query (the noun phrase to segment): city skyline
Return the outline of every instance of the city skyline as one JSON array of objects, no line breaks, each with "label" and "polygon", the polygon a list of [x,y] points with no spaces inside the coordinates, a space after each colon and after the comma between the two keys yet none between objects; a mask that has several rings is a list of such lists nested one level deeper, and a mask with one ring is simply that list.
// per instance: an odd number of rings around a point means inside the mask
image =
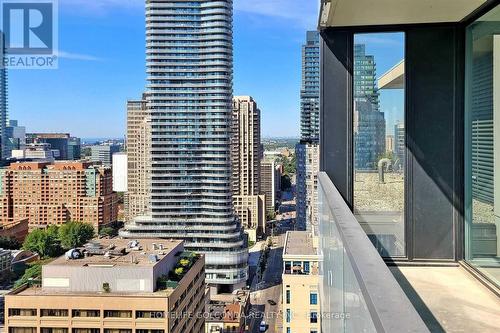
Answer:
[{"label": "city skyline", "polygon": [[[73,134],[83,138],[106,137],[123,137],[125,132],[124,101],[138,99],[145,86],[144,29],[144,0],[120,1],[104,0],[97,4],[76,0],[59,0],[59,28],[60,38],[59,69],[51,71],[9,71],[10,115],[30,131],[56,132],[66,129]],[[303,0],[293,5],[282,6],[284,1],[251,1],[236,0],[235,5],[235,86],[234,95],[252,94],[257,100],[262,100],[264,136],[294,136],[298,133],[299,93],[296,88],[300,83],[300,48],[302,36],[306,28],[314,29],[317,22],[317,3]],[[272,88],[276,86],[275,78],[280,78],[280,94],[274,94]],[[279,121],[283,124],[279,127],[274,125]],[[100,122],[94,121],[99,114]]]},{"label": "city skyline", "polygon": [[156,237],[182,239],[186,242],[186,248],[206,255],[206,280],[214,290],[243,287],[248,276],[246,240],[240,222],[235,214],[232,199],[231,136],[233,74],[233,13],[232,0],[217,1],[192,0],[188,1],[148,1],[146,7],[147,81],[146,110],[151,121],[150,132],[146,141],[148,145],[147,161],[144,172],[149,172],[149,213],[144,216],[137,216],[120,231],[120,236],[133,239],[140,236],[148,238]]},{"label": "city skyline", "polygon": [[[14,70],[9,71],[9,118],[19,120],[19,126],[26,126],[27,132],[59,132],[65,130],[80,138],[123,138],[126,131],[126,120],[123,111],[124,101],[138,99],[145,86],[144,29],[144,0],[120,1],[101,1],[99,5],[80,1],[60,0],[59,29],[60,37],[59,70],[24,71]],[[298,138],[300,113],[300,81],[301,47],[306,31],[315,29],[317,21],[317,3],[301,0],[277,12],[281,0],[270,1],[264,6],[261,1],[254,1],[250,4],[237,0],[235,4],[234,37],[235,50],[234,95],[245,95],[250,94],[260,101],[262,112],[262,138]],[[373,55],[382,54],[388,63],[379,63],[380,74],[403,57],[391,52],[398,40],[380,38],[375,34],[364,38],[373,46],[369,50]],[[280,94],[276,94],[274,89],[278,81]]]}]

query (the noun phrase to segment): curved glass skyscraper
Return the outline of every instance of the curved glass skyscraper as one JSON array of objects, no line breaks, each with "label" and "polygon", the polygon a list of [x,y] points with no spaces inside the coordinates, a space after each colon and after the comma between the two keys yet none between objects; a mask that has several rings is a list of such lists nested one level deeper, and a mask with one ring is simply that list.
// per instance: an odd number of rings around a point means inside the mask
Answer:
[{"label": "curved glass skyscraper", "polygon": [[121,235],[127,237],[147,237],[180,238],[186,240],[186,247],[194,251],[206,254],[206,277],[209,284],[243,286],[247,278],[247,261],[248,253],[240,224],[235,217],[232,204],[230,152],[230,128],[232,105],[232,82],[233,60],[232,33],[232,0],[146,0],[147,67],[148,88],[147,103],[151,121],[151,212],[145,217],[137,217]]}]

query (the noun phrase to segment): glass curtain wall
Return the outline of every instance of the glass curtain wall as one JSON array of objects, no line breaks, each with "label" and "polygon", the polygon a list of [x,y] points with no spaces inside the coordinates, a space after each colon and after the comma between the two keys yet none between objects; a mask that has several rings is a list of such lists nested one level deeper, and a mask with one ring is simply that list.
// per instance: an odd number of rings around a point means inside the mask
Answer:
[{"label": "glass curtain wall", "polygon": [[405,138],[404,81],[404,61],[405,33],[373,33],[371,34],[356,34],[354,41],[354,94],[353,109],[354,163],[354,214],[381,255],[386,257],[405,256],[405,230],[404,226],[406,145]]},{"label": "glass curtain wall", "polygon": [[467,27],[466,66],[466,179],[466,260],[475,267],[493,282],[500,286],[500,107],[500,6],[498,6]]}]

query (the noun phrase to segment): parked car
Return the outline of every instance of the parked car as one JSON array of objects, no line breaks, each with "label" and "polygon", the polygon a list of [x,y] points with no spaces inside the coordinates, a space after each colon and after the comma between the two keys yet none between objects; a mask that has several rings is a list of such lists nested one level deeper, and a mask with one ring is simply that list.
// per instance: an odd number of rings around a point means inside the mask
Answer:
[{"label": "parked car", "polygon": [[267,325],[265,321],[261,321],[261,322],[259,326],[259,332],[265,332],[267,329]]}]

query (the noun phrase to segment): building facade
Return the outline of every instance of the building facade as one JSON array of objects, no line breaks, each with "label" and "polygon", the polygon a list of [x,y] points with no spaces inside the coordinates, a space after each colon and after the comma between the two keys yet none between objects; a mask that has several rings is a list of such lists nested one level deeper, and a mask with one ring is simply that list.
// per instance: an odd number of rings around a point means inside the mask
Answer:
[{"label": "building facade", "polygon": [[319,32],[315,31],[308,31],[306,34],[306,42],[302,47],[302,85],[300,97],[301,97],[301,139],[308,142],[319,142],[320,124],[319,118],[320,102],[320,42]]},{"label": "building facade", "polygon": [[261,194],[260,177],[260,148],[261,142],[260,111],[255,101],[249,96],[239,96],[233,98],[231,153],[233,192],[233,201],[235,210],[243,226],[251,241],[255,242],[258,235],[262,233],[265,228],[265,202]]},{"label": "building facade", "polygon": [[127,173],[128,161],[127,154],[123,152],[113,154],[112,160],[113,182],[113,191],[123,193],[127,192],[127,181],[128,171]]},{"label": "building facade", "polygon": [[52,150],[50,144],[44,143],[37,143],[35,144],[30,144],[26,145],[21,149],[15,149],[10,152],[11,158],[15,160],[34,160],[53,161],[59,157],[59,150]]},{"label": "building facade", "polygon": [[395,169],[400,170],[404,170],[405,166],[406,154],[406,145],[405,126],[403,122],[397,122],[394,126],[394,149]]},{"label": "building facade", "polygon": [[105,165],[111,165],[112,163],[112,158],[113,154],[117,153],[121,150],[119,145],[111,144],[103,144],[101,145],[97,145],[91,146],[91,158],[90,158],[92,162],[100,162],[104,164]]},{"label": "building facade", "polygon": [[81,156],[81,142],[80,138],[74,137],[67,133],[27,133],[26,136],[26,144],[49,144],[52,150],[58,150],[59,154],[56,160],[79,160]]},{"label": "building facade", "polygon": [[[4,66],[0,66],[0,160],[8,158],[8,153],[6,147],[7,138],[6,133],[6,128],[8,120],[8,75],[7,70]],[[3,60],[5,50],[4,40],[3,37],[3,33],[0,32],[0,54]]]},{"label": "building facade", "polygon": [[132,221],[135,217],[149,214],[150,208],[151,165],[150,161],[151,129],[150,118],[147,107],[146,94],[142,99],[137,101],[128,101],[127,106],[127,142],[126,147],[128,163],[127,174],[127,192],[124,197],[126,221]]},{"label": "building facade", "polygon": [[19,150],[24,149],[26,142],[26,130],[24,126],[19,126],[17,120],[9,120],[8,126],[6,128],[6,145],[5,150],[6,148],[5,158],[9,158],[12,157],[12,150]]},{"label": "building facade", "polygon": [[136,218],[120,235],[133,238],[138,235],[185,239],[187,249],[206,254],[206,275],[208,283],[217,287],[230,289],[244,285],[248,275],[247,262],[248,254],[245,238],[240,224],[234,213],[232,196],[230,151],[232,99],[232,19],[233,9],[231,0],[217,1],[147,1],[146,10],[148,106],[151,118],[151,216]]},{"label": "building facade", "polygon": [[302,79],[301,102],[301,138],[300,143],[296,146],[297,166],[297,225],[304,230],[313,223],[316,218],[317,176],[319,161],[320,103],[320,41],[319,32],[315,31],[308,31],[306,37],[306,42],[302,48]]},{"label": "building facade", "polygon": [[277,172],[276,168],[276,164],[274,160],[265,160],[261,160],[260,177],[261,187],[261,191],[265,197],[265,203],[266,213],[273,213],[275,212],[277,196],[276,181]]},{"label": "building facade", "polygon": [[[203,333],[205,328],[203,315],[205,303],[204,256],[193,256],[185,251],[181,241],[151,240],[128,241],[115,239],[94,241],[86,247],[74,250],[42,267],[41,285],[25,285],[14,290],[5,296],[5,332],[18,333],[57,332],[62,333],[179,333],[188,332]],[[171,274],[175,268],[181,267],[181,259],[187,263],[181,276]],[[192,313],[192,319],[186,314]]]},{"label": "building facade", "polygon": [[0,237],[10,238],[14,238],[21,243],[22,243],[29,232],[29,218],[24,218],[22,219],[14,220],[8,221],[10,220],[2,220],[2,223],[0,225]]},{"label": "building facade", "polygon": [[25,163],[12,163],[9,168],[0,169],[0,211],[2,223],[14,220],[28,218],[30,228],[44,228],[52,224],[59,225],[71,221],[78,221],[93,224],[96,230],[117,220],[118,199],[116,194],[112,190],[112,169],[108,167],[95,166],[90,163],[78,162],[27,162]]},{"label": "building facade", "polygon": [[297,213],[297,225],[300,230],[311,230],[311,225],[317,225],[318,216],[317,215],[318,210],[317,205],[318,194],[317,191],[317,175],[319,171],[320,148],[318,143],[303,143],[296,146],[297,162],[297,187],[296,192],[297,197],[296,201]]},{"label": "building facade", "polygon": [[246,234],[248,234],[249,241],[256,242],[259,236],[266,232],[266,206],[265,195],[234,195],[233,198],[234,208],[236,213],[242,224]]},{"label": "building facade", "polygon": [[321,318],[321,309],[319,296],[320,270],[320,262],[317,250],[317,244],[311,233],[306,231],[288,231],[285,238],[283,257],[282,292],[283,319],[283,333],[298,332],[320,332]]},{"label": "building facade", "polygon": [[376,67],[374,56],[366,54],[366,45],[357,43],[354,47],[354,116],[353,122],[354,126],[355,154],[355,167],[359,170],[375,170],[379,160],[386,150],[385,146],[386,140],[386,125],[384,113],[380,112],[379,92],[377,88]]},{"label": "building facade", "polygon": [[260,193],[260,184],[259,180],[260,172],[260,158],[259,153],[261,141],[260,111],[255,101],[249,96],[236,96],[233,98],[232,131],[231,156],[233,179],[233,195],[256,195]]}]

